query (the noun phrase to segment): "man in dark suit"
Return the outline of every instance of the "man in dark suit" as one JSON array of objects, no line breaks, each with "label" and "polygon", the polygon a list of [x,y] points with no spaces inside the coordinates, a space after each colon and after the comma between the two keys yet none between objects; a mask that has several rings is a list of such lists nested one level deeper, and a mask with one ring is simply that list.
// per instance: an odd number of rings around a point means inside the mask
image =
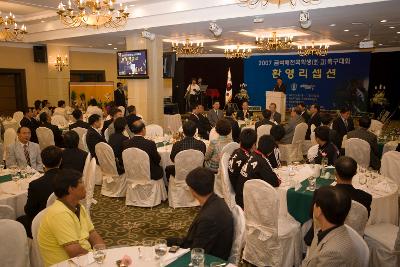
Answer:
[{"label": "man in dark suit", "polygon": [[363,140],[369,143],[370,147],[370,167],[371,167],[376,170],[379,170],[380,168],[381,163],[379,157],[378,147],[377,136],[373,133],[369,131],[368,130],[371,124],[371,119],[368,117],[363,117],[359,119],[359,128],[350,132],[348,132],[347,137],[348,139],[353,138],[358,138]]},{"label": "man in dark suit", "polygon": [[124,135],[123,132],[124,131],[127,124],[125,118],[118,118],[114,121],[114,125],[115,131],[112,135],[111,133],[108,144],[110,145],[113,150],[115,157],[117,170],[120,175],[124,173],[125,172],[123,162],[122,156],[123,146],[123,142],[129,140],[129,138]]},{"label": "man in dark suit", "polygon": [[202,107],[201,105],[195,105],[192,109],[192,113],[189,117],[189,120],[193,121],[195,123],[198,130],[198,134],[204,139],[208,140],[209,138],[209,134],[211,129],[211,125],[209,124],[208,119],[204,117],[201,113]]},{"label": "man in dark suit", "polygon": [[157,150],[155,142],[151,140],[149,140],[144,137],[146,133],[145,124],[140,120],[133,122],[132,129],[134,136],[130,139],[123,142],[123,150],[133,147],[140,149],[144,151],[148,154],[150,162],[150,171],[152,180],[160,180],[163,176],[163,169],[160,165],[161,158]]},{"label": "man in dark suit", "polygon": [[131,127],[134,121],[141,120],[142,118],[136,115],[136,107],[132,105],[128,106],[127,108],[128,115],[125,118],[127,123],[127,127],[128,126],[130,130],[131,128]]},{"label": "man in dark suit", "polygon": [[88,155],[88,153],[78,148],[79,142],[79,136],[76,132],[71,130],[71,131],[66,132],[64,135],[64,140],[65,148],[62,152],[62,163],[60,168],[63,169],[73,169],[78,171],[82,173],[84,168],[86,159]]},{"label": "man in dark suit", "polygon": [[222,119],[224,116],[223,112],[224,111],[220,110],[220,105],[219,101],[215,101],[213,105],[213,108],[208,111],[207,118],[209,121],[212,127],[216,127],[215,126],[218,120]]},{"label": "man in dark suit", "polygon": [[123,84],[120,82],[117,83],[117,88],[114,92],[114,102],[117,107],[120,106],[126,107],[126,101],[124,92],[123,88]]},{"label": "man in dark suit", "polygon": [[311,117],[310,118],[308,121],[308,128],[306,134],[306,140],[310,140],[311,132],[311,125],[315,125],[315,127],[317,127],[321,126],[320,110],[320,106],[317,104],[312,104],[310,108]]},{"label": "man in dark suit", "polygon": [[232,137],[233,141],[238,142],[239,142],[239,137],[241,130],[237,121],[234,117],[233,115],[234,113],[235,112],[233,107],[228,107],[226,111],[225,118],[227,120],[231,123],[232,135]]},{"label": "man in dark suit", "polygon": [[83,115],[81,110],[77,109],[75,109],[72,113],[72,115],[76,121],[76,122],[72,124],[69,126],[69,130],[71,130],[78,127],[86,129],[90,128],[90,125],[86,122],[83,121]]},{"label": "man in dark suit", "polygon": [[102,142],[106,143],[106,142],[105,138],[101,135],[100,131],[101,125],[101,119],[99,115],[97,114],[93,114],[89,117],[88,121],[91,126],[88,130],[87,132],[86,139],[86,143],[88,148],[91,155],[97,159],[95,151],[95,147],[98,143]]},{"label": "man in dark suit", "polygon": [[301,115],[306,123],[308,123],[308,122],[310,118],[310,116],[307,109],[306,105],[302,102],[301,101],[298,105],[298,107],[299,107],[301,111]]},{"label": "man in dark suit", "polygon": [[276,85],[274,87],[273,91],[278,92],[284,92],[282,93],[286,94],[286,87],[284,83],[283,85],[283,81],[281,77],[279,76],[276,80]]},{"label": "man in dark suit", "polygon": [[46,112],[42,112],[39,117],[40,117],[40,121],[41,123],[40,127],[45,127],[49,129],[53,132],[55,145],[62,148],[63,147],[64,147],[63,141],[62,132],[56,125],[51,124],[51,117]]},{"label": "man in dark suit", "polygon": [[281,122],[281,115],[280,113],[276,111],[276,107],[277,108],[275,103],[271,103],[269,106],[269,110],[271,111],[271,121],[272,121],[277,124],[280,124]]},{"label": "man in dark suit", "polygon": [[20,126],[26,127],[30,129],[31,131],[31,137],[30,141],[36,143],[38,143],[38,139],[36,134],[36,130],[39,126],[40,124],[34,117],[34,113],[32,109],[30,108],[29,108],[25,110],[24,115],[24,116],[20,122]]},{"label": "man in dark suit", "polygon": [[62,157],[62,153],[61,149],[55,146],[50,146],[42,150],[41,155],[42,160],[45,167],[45,172],[43,176],[29,183],[27,201],[24,210],[26,215],[21,216],[17,220],[23,224],[26,230],[28,237],[32,238],[31,225],[32,221],[37,214],[41,211],[46,208],[47,201],[49,197],[53,192],[53,180],[58,172]]},{"label": "man in dark suit", "polygon": [[198,167],[189,173],[186,179],[186,182],[193,196],[199,201],[201,208],[191,225],[186,236],[182,239],[178,238],[167,238],[168,245],[178,245],[184,248],[203,248],[205,253],[227,260],[230,254],[233,241],[234,227],[232,214],[224,200],[214,194],[213,190],[214,184],[214,173],[206,168]]},{"label": "man in dark suit", "polygon": [[253,115],[253,112],[249,111],[249,103],[246,101],[245,100],[242,104],[242,110],[239,110],[237,113],[237,119],[240,120],[250,119]]},{"label": "man in dark suit", "polygon": [[[196,124],[192,121],[189,120],[182,125],[183,131],[185,137],[181,140],[173,144],[170,156],[171,161],[174,162],[175,158],[176,155],[180,152],[186,150],[192,149],[200,151],[204,154],[205,154],[206,150],[206,146],[204,142],[193,137],[196,131]],[[173,165],[169,165],[171,166],[167,166],[165,170],[167,179],[169,179],[170,175],[175,175],[175,166]]]},{"label": "man in dark suit", "polygon": [[317,155],[314,159],[314,163],[319,164],[321,164],[324,157],[328,160],[328,165],[334,165],[339,155],[339,151],[335,145],[329,140],[329,136],[330,130],[327,126],[320,126],[315,129],[315,138],[318,145],[318,150]]},{"label": "man in dark suit", "polygon": [[336,131],[338,133],[338,137],[341,141],[339,142],[342,142],[344,134],[345,135],[347,135],[347,133],[355,129],[354,126],[353,119],[349,116],[351,115],[349,107],[345,107],[340,110],[340,113],[338,117],[333,121],[332,125],[332,129]]},{"label": "man in dark suit", "polygon": [[341,144],[342,146],[342,141],[339,136],[336,130],[332,129],[329,128],[331,123],[332,119],[331,115],[329,113],[325,113],[320,116],[322,125],[325,126],[326,126],[330,129],[329,134],[329,139],[340,151]]},{"label": "man in dark suit", "polygon": [[[117,107],[113,107],[112,109],[111,107],[109,114],[111,117],[111,119],[104,121],[102,130],[101,131],[101,132],[104,137],[104,133],[107,128],[114,122],[114,120],[120,117],[123,117],[122,111],[118,108]],[[109,134],[111,134],[110,132]]]},{"label": "man in dark suit", "polygon": [[264,119],[257,122],[256,121],[255,128],[256,132],[257,130],[257,128],[262,125],[269,125],[273,126],[276,124],[272,122],[271,121],[271,111],[267,109],[266,109],[262,111],[263,118]]}]

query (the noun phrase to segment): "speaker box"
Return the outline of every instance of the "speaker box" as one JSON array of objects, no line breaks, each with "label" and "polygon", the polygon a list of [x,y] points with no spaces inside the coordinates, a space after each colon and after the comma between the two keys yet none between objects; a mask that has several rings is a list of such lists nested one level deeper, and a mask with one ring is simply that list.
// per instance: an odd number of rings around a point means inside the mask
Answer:
[{"label": "speaker box", "polygon": [[43,45],[41,46],[33,46],[34,60],[34,62],[41,63],[47,63],[47,46]]}]

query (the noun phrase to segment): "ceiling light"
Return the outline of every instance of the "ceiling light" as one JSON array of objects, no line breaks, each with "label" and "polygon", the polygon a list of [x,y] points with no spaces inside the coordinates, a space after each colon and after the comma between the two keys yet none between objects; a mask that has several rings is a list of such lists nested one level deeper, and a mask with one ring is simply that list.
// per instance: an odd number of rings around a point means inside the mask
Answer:
[{"label": "ceiling light", "polygon": [[173,42],[171,43],[172,47],[172,51],[177,53],[179,55],[196,55],[201,54],[203,53],[203,49],[204,47],[203,42],[198,41],[197,43],[192,41],[189,40],[191,39],[186,39],[185,42],[181,43],[177,42]]},{"label": "ceiling light", "polygon": [[229,59],[240,58],[249,58],[251,55],[251,48],[248,48],[242,47],[239,45],[235,47],[237,48],[227,49],[225,49],[224,52],[225,57]]},{"label": "ceiling light", "polygon": [[386,23],[388,21],[386,20],[381,20],[380,22],[382,23]]},{"label": "ceiling light", "polygon": [[311,55],[322,56],[326,56],[328,53],[329,45],[327,44],[320,44],[319,47],[315,46],[314,42],[312,42],[311,46],[308,47],[307,45],[298,45],[298,52],[299,56],[307,56]]},{"label": "ceiling light", "polygon": [[392,29],[396,28],[393,26],[388,27],[391,29]]},{"label": "ceiling light", "polygon": [[23,38],[26,33],[27,35],[26,27],[25,25],[19,26],[18,26],[17,22],[16,24],[15,15],[10,12],[9,14],[4,17],[3,18],[0,14],[0,41],[21,41]]},{"label": "ceiling light", "polygon": [[292,47],[293,40],[293,36],[277,37],[277,33],[273,32],[271,36],[263,37],[264,36],[258,37],[256,37],[256,45],[260,47],[261,50],[272,50],[291,49]]},{"label": "ceiling light", "polygon": [[109,43],[108,46],[112,46],[112,43]]},{"label": "ceiling light", "polygon": [[398,31],[397,34],[400,34],[400,31]]},{"label": "ceiling light", "polygon": [[277,4],[279,8],[279,6],[287,3],[294,7],[297,5],[297,2],[300,2],[305,5],[314,4],[318,4],[321,2],[318,0],[281,0],[277,1],[269,0],[240,0],[236,1],[240,3],[237,3],[241,6],[247,6],[251,8],[254,8],[258,6],[259,4],[261,7],[265,7],[269,5],[270,4]]},{"label": "ceiling light", "polygon": [[379,46],[383,46],[383,44],[381,43],[379,43]]},{"label": "ceiling light", "polygon": [[112,49],[116,50],[119,49],[115,47]]},{"label": "ceiling light", "polygon": [[359,34],[356,34],[353,36],[358,37],[359,37]]},{"label": "ceiling light", "polygon": [[41,23],[44,23],[46,21],[42,20]]},{"label": "ceiling light", "polygon": [[212,52],[214,50],[210,49],[209,52]]},{"label": "ceiling light", "polygon": [[343,30],[346,32],[349,32],[349,30],[347,29]]},{"label": "ceiling light", "polygon": [[337,25],[335,24],[330,24],[329,26],[333,27]]}]

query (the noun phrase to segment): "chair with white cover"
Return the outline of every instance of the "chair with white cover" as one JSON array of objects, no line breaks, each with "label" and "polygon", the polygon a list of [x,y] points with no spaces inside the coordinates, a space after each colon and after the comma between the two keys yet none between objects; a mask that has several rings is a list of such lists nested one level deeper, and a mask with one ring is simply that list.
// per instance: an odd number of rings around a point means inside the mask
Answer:
[{"label": "chair with white cover", "polygon": [[[222,174],[220,169],[221,165],[221,159],[220,161],[218,171],[219,172],[215,175],[214,186],[214,193],[223,198],[223,189]],[[230,142],[224,146],[221,152],[221,155],[224,155],[226,153],[230,156],[233,152],[235,150],[239,148],[240,146],[238,143],[234,142]]]},{"label": "chair with white cover", "polygon": [[109,142],[110,135],[109,132],[109,128],[107,128],[104,132],[104,136],[107,142]]},{"label": "chair with white cover", "polygon": [[13,116],[13,120],[15,120],[19,126],[21,120],[23,119],[24,115],[22,111],[18,111],[14,113]]},{"label": "chair with white cover", "polygon": [[168,129],[173,133],[179,132],[178,131],[181,126],[182,128],[182,119],[180,114],[175,114],[173,115],[164,115],[164,129]]},{"label": "chair with white cover", "polygon": [[295,128],[293,139],[291,144],[279,144],[279,149],[281,153],[281,161],[291,162],[295,161],[299,161],[303,160],[303,144],[305,140],[305,136],[308,128],[308,125],[305,123],[299,123]]},{"label": "chair with white cover", "polygon": [[88,173],[91,161],[92,158],[90,153],[89,152],[85,160],[85,164],[83,169],[82,174],[84,184],[86,184],[88,175]]},{"label": "chair with white cover", "polygon": [[78,127],[71,129],[76,132],[79,136],[79,141],[78,148],[82,150],[85,150],[84,141],[83,142],[83,137],[86,137],[87,129],[81,127]]},{"label": "chair with white cover", "polygon": [[14,220],[16,219],[16,215],[15,211],[11,206],[7,205],[0,205],[0,219],[7,219]]},{"label": "chair with white cover", "polygon": [[87,145],[86,138],[87,132],[86,132],[82,134],[82,138],[81,139],[83,146],[83,150],[87,152],[89,152],[88,146]]},{"label": "chair with white cover", "polygon": [[153,207],[159,205],[163,201],[167,199],[167,193],[163,179],[153,180],[150,177],[150,163],[148,154],[144,151],[137,148],[129,148],[124,150],[122,154],[127,180],[126,205],[129,205],[141,207]]},{"label": "chair with white cover", "polygon": [[43,216],[47,211],[47,209],[45,209],[41,211],[34,217],[31,227],[32,234],[33,240],[32,238],[31,258],[31,266],[37,267],[41,267],[44,266],[42,257],[41,256],[37,239],[40,222]]},{"label": "chair with white cover", "polygon": [[[95,185],[96,167],[96,159],[92,158],[89,163],[85,174],[85,170],[83,174],[84,176],[84,182],[86,191],[86,195],[84,200],[81,201],[81,204],[86,207],[85,208],[88,214],[90,215],[90,209],[92,204],[96,204],[98,202],[93,198]],[[90,158],[89,156],[86,158]]]},{"label": "chair with white cover", "polygon": [[344,148],[346,147],[347,135],[347,134],[343,136],[341,147]]},{"label": "chair with white cover", "polygon": [[52,205],[55,201],[57,198],[57,197],[54,192],[48,197],[48,199],[46,205],[46,207],[48,207]]},{"label": "chair with white cover", "polygon": [[233,264],[237,266],[239,266],[239,264],[241,253],[245,243],[245,229],[246,231],[245,217],[244,213],[241,207],[237,205],[231,209],[233,218],[234,226],[234,231],[232,247],[228,261]]},{"label": "chair with white cover", "polygon": [[309,149],[316,144],[317,144],[315,138],[315,132],[314,132],[316,128],[315,124],[311,124],[310,129],[310,140],[304,140],[302,148],[303,148],[303,155],[307,155]]},{"label": "chair with white cover", "polygon": [[369,266],[373,267],[378,266],[383,266],[387,267],[396,266],[400,266],[400,232],[398,226],[387,223],[378,223],[380,224],[368,225],[365,230],[365,234],[364,238],[370,250],[370,262]]},{"label": "chair with white cover", "polygon": [[16,221],[7,219],[0,219],[0,231],[1,241],[3,245],[0,248],[0,265],[6,267],[23,267],[30,266],[29,249],[28,241],[25,230],[22,224]]},{"label": "chair with white cover", "polygon": [[146,126],[146,137],[154,138],[157,137],[162,137],[163,135],[163,128],[159,125],[153,124],[149,124],[151,125]]},{"label": "chair with white cover", "polygon": [[44,127],[38,127],[36,130],[37,135],[39,143],[39,146],[41,150],[49,146],[55,145],[53,132],[48,128]]},{"label": "chair with white cover", "polygon": [[270,133],[270,131],[272,127],[272,125],[262,125],[257,128],[257,145],[258,143],[258,142],[261,136],[265,135],[269,135]]},{"label": "chair with white cover", "polygon": [[221,175],[220,175],[222,187],[222,196],[230,209],[231,209],[231,212],[235,206],[236,208],[235,193],[234,189],[229,178],[229,173],[228,169],[229,161],[231,154],[227,153],[224,153],[221,159],[220,164],[219,170]]},{"label": "chair with white cover", "polygon": [[352,252],[357,255],[356,256],[356,257],[362,260],[361,265],[360,267],[368,267],[369,263],[370,256],[370,252],[367,244],[359,233],[350,226],[349,225],[345,225],[348,232],[351,240],[353,241],[354,247],[355,248]]},{"label": "chair with white cover", "polygon": [[60,115],[56,114],[58,115],[53,115],[51,118],[51,124],[59,126],[64,126],[68,125],[68,122],[65,117],[66,116]]},{"label": "chair with white cover", "polygon": [[122,112],[123,116],[125,116],[125,107],[121,106],[119,106],[118,109],[120,109]]},{"label": "chair with white cover", "polygon": [[318,153],[318,149],[319,145],[317,144],[318,145],[314,145],[308,149],[307,156],[307,160],[308,158],[309,162],[313,162],[316,157],[317,157]]},{"label": "chair with white cover", "polygon": [[110,145],[103,142],[99,142],[95,147],[95,151],[102,173],[103,181],[102,183],[101,194],[105,196],[112,197],[124,197],[126,194],[126,178],[125,174],[119,175],[117,170],[114,152]]},{"label": "chair with white cover", "polygon": [[218,139],[219,135],[216,131],[216,130],[214,126],[210,131],[209,137],[209,141],[215,140]]},{"label": "chair with white cover", "polygon": [[243,255],[243,259],[256,266],[281,266],[286,267],[299,266],[301,261],[301,239],[300,224],[297,222],[288,218],[279,217],[279,197],[277,191],[269,184],[262,180],[255,179],[245,182],[243,195],[246,224],[246,242]]},{"label": "chair with white cover", "polygon": [[175,168],[176,172],[175,176],[171,176],[169,180],[168,192],[168,196],[169,206],[173,208],[188,207],[198,206],[199,202],[193,197],[186,182],[186,178],[189,172],[198,167],[203,166],[204,160],[204,155],[201,151],[190,149],[189,150],[185,150],[178,153],[175,158]]},{"label": "chair with white cover", "polygon": [[400,152],[394,151],[390,151],[383,154],[381,162],[381,166],[380,173],[384,176],[389,178],[399,185],[400,187]]},{"label": "chair with white cover", "polygon": [[351,157],[361,166],[365,168],[369,167],[370,161],[370,147],[369,143],[364,140],[357,138],[350,138],[346,140],[345,145],[345,155],[349,157]]},{"label": "chair with white cover", "polygon": [[9,128],[5,130],[4,136],[4,140],[3,144],[4,146],[3,158],[5,161],[6,157],[8,146],[14,143],[15,143],[17,136],[16,132],[14,128]]},{"label": "chair with white cover", "polygon": [[353,228],[360,236],[364,236],[365,227],[366,227],[368,219],[368,212],[365,206],[353,200],[352,199],[351,208],[346,218],[345,223],[346,224]]},{"label": "chair with white cover", "polygon": [[371,124],[368,130],[378,136],[381,134],[382,130],[384,124],[380,121],[373,119],[371,120]]}]

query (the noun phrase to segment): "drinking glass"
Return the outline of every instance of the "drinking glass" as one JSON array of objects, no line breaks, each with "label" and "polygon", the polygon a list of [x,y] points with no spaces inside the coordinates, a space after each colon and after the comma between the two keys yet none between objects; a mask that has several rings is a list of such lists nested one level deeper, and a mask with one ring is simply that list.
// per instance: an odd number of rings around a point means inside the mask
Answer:
[{"label": "drinking glass", "polygon": [[96,262],[99,266],[103,266],[102,265],[105,259],[106,255],[106,246],[103,244],[97,244],[93,246],[93,257]]},{"label": "drinking glass", "polygon": [[154,259],[154,254],[153,241],[149,240],[144,240],[142,243],[142,256],[145,261],[150,261]]},{"label": "drinking glass", "polygon": [[170,139],[168,134],[166,132],[164,135],[163,142],[165,151],[166,149],[167,151],[166,145],[168,144],[169,140]]},{"label": "drinking glass", "polygon": [[204,249],[200,248],[193,248],[191,251],[191,263],[193,267],[203,267],[204,265],[204,258],[205,260],[204,253]]},{"label": "drinking glass", "polygon": [[154,250],[156,255],[157,256],[155,257],[160,259],[160,267],[164,266],[163,265],[163,256],[166,255],[168,247],[167,246],[167,241],[164,239],[157,239],[155,243]]},{"label": "drinking glass", "polygon": [[306,179],[308,179],[309,185],[307,188],[308,191],[315,191],[316,187],[316,178],[312,176],[310,176]]},{"label": "drinking glass", "polygon": [[359,177],[359,181],[360,185],[365,185],[367,182],[367,177],[364,175],[360,175]]}]

